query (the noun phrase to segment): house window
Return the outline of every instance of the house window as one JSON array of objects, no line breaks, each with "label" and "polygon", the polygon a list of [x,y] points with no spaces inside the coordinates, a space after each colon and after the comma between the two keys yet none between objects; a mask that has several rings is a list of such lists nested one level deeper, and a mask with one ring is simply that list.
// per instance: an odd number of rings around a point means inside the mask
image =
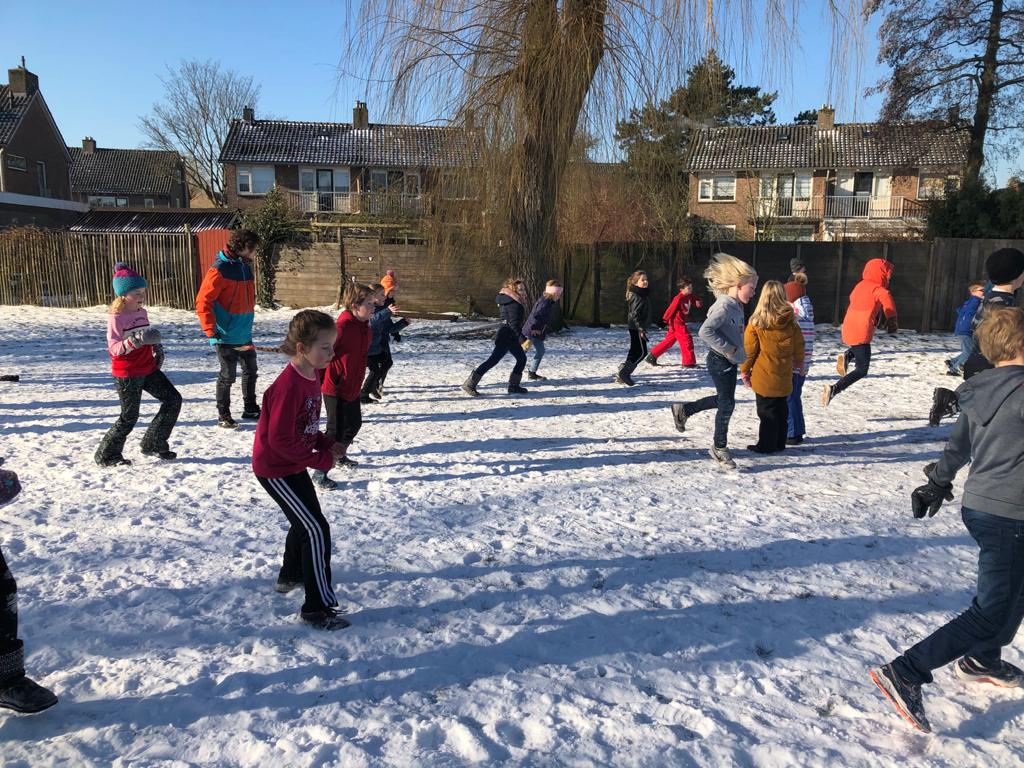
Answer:
[{"label": "house window", "polygon": [[47,181],[47,169],[45,161],[37,161],[37,174],[39,193],[42,196],[49,196],[50,192]]},{"label": "house window", "polygon": [[146,198],[145,197],[144,202],[145,207],[151,207],[149,208],[155,207],[155,202],[153,198]]},{"label": "house window", "polygon": [[237,185],[239,194],[254,195],[264,195],[275,186],[275,170],[273,166],[252,166],[250,167],[239,167],[237,171]]},{"label": "house window", "polygon": [[856,172],[854,175],[854,183],[853,187],[854,195],[859,196],[872,196],[874,177],[874,172]]},{"label": "house window", "polygon": [[91,195],[86,198],[89,205],[105,206],[110,207],[127,207],[128,203],[128,198],[111,196],[95,196]]},{"label": "house window", "polygon": [[378,169],[373,169],[370,173],[370,187],[372,191],[385,191],[388,187],[388,173],[386,170]]},{"label": "house window", "polygon": [[943,199],[949,190],[958,190],[960,185],[960,178],[957,174],[937,173],[920,173],[918,199]]},{"label": "house window", "polygon": [[301,169],[299,176],[300,192],[311,192],[315,191],[315,173],[313,169]]},{"label": "house window", "polygon": [[711,176],[702,176],[699,180],[699,201],[728,201],[735,200],[735,194],[736,178],[735,174],[718,174]]},{"label": "house window", "polygon": [[26,172],[28,167],[26,158],[23,156],[8,154],[6,157],[6,164],[9,169],[22,172]]},{"label": "house window", "polygon": [[794,196],[797,200],[809,200],[812,196],[813,174],[809,171],[795,173]]}]

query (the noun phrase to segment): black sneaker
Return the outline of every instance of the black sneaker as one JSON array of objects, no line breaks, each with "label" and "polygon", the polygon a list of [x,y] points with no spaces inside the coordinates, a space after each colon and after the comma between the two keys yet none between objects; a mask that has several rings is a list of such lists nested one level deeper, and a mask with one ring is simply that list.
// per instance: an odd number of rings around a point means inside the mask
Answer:
[{"label": "black sneaker", "polygon": [[312,475],[312,482],[318,487],[324,490],[333,490],[337,488],[337,483],[328,477],[327,473],[321,470],[315,470]]},{"label": "black sneaker", "polygon": [[942,418],[956,416],[959,412],[958,398],[955,392],[949,389],[941,387],[937,387],[933,392],[933,402],[929,413],[928,422],[930,426],[938,426]]},{"label": "black sneaker", "polygon": [[685,426],[688,419],[688,415],[686,412],[684,403],[676,403],[671,405],[671,410],[676,430],[680,432],[685,432]]},{"label": "black sneaker", "polygon": [[317,629],[328,631],[332,631],[347,628],[352,624],[340,615],[336,609],[332,608],[326,608],[318,611],[301,611],[300,616],[303,622]]},{"label": "black sneaker", "polygon": [[362,404],[373,404],[377,402],[377,401],[371,398],[369,394],[364,394],[360,396],[359,401]]},{"label": "black sneaker", "polygon": [[787,437],[785,441],[786,445],[793,446],[801,445],[803,442],[803,437]]},{"label": "black sneaker", "polygon": [[727,448],[720,448],[713,446],[709,449],[709,456],[723,468],[732,469],[738,468],[736,464]]},{"label": "black sneaker", "polygon": [[956,662],[954,667],[957,677],[965,681],[987,683],[1005,688],[1014,688],[1021,687],[1024,682],[1024,670],[1001,659],[996,667],[987,667],[972,658],[965,656]]},{"label": "black sneaker", "polygon": [[659,366],[658,360],[659,359],[652,354],[648,354],[644,360],[649,364],[653,366]]},{"label": "black sneaker", "polygon": [[529,394],[529,390],[525,388],[520,385],[509,385],[507,389],[507,394]]},{"label": "black sneaker", "polygon": [[907,682],[900,677],[891,664],[887,664],[878,669],[871,670],[869,674],[874,683],[892,704],[900,715],[916,728],[925,733],[931,733],[931,728],[924,710],[921,690],[921,686]]},{"label": "black sneaker", "polygon": [[175,460],[177,457],[177,453],[173,451],[169,450],[160,451],[143,449],[142,452],[144,456],[155,456],[162,460],[167,461]]},{"label": "black sneaker", "polygon": [[528,380],[535,381],[543,381],[548,378],[537,373],[528,371],[527,376]]},{"label": "black sneaker", "polygon": [[279,578],[276,583],[274,589],[277,593],[286,594],[294,590],[303,586],[303,582],[300,580],[284,580]]},{"label": "black sneaker", "polygon": [[126,466],[130,466],[132,462],[124,457],[120,454],[106,457],[96,456],[95,459],[97,464],[102,467]]},{"label": "black sneaker", "polygon": [[228,429],[237,429],[238,425],[236,421],[229,416],[227,417],[223,417],[218,420],[218,427]]},{"label": "black sneaker", "polygon": [[22,714],[34,714],[49,708],[58,703],[58,698],[52,691],[38,684],[23,674],[21,677],[0,687],[0,708],[9,709]]},{"label": "black sneaker", "polygon": [[251,420],[259,420],[261,413],[261,409],[257,407],[258,408],[252,409],[247,409],[242,412],[241,417],[242,419]]},{"label": "black sneaker", "polygon": [[336,467],[346,467],[351,469],[359,466],[359,462],[353,460],[346,455],[336,459],[335,464]]}]

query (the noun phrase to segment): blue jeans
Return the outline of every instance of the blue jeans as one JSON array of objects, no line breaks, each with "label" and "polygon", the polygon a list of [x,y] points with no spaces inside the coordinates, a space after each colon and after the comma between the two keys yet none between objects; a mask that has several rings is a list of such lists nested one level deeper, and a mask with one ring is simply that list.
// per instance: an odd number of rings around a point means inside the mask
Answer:
[{"label": "blue jeans", "polygon": [[972,334],[959,336],[961,346],[961,350],[960,354],[949,361],[949,365],[951,369],[956,369],[964,366],[976,347],[976,342]]},{"label": "blue jeans", "polygon": [[540,364],[545,353],[545,345],[543,340],[539,338],[531,338],[532,350],[532,357],[528,367],[529,372],[533,373],[537,373]]},{"label": "blue jeans", "polygon": [[801,396],[804,383],[806,377],[795,372],[792,376],[793,388],[792,393],[787,397],[788,411],[787,438],[802,438],[805,433],[805,427]]},{"label": "blue jeans", "polygon": [[908,681],[919,684],[932,683],[932,672],[966,654],[988,669],[998,664],[1002,648],[1012,642],[1024,616],[1024,522],[982,512],[963,507],[962,518],[968,530],[980,548],[978,560],[977,593],[968,609],[915,645],[893,662],[898,674]]},{"label": "blue jeans", "polygon": [[737,383],[737,366],[718,353],[710,350],[706,359],[707,369],[713,380],[716,390],[715,395],[705,397],[691,403],[684,403],[684,409],[688,416],[704,410],[716,408],[714,439],[714,447],[721,449],[726,448],[728,443],[728,431],[730,419],[735,407],[735,394]]}]

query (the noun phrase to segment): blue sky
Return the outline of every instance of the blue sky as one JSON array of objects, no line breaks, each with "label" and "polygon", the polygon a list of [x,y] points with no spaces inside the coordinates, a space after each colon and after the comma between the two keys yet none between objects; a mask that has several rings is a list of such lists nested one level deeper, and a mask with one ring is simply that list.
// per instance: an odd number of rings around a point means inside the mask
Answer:
[{"label": "blue sky", "polygon": [[[18,32],[4,35],[4,68],[16,66],[22,54],[40,79],[41,88],[67,143],[77,145],[86,134],[95,137],[100,147],[136,147],[144,144],[137,122],[162,95],[161,75],[185,58],[214,59],[242,74],[251,75],[263,88],[257,115],[300,120],[350,121],[353,101],[366,98],[365,68],[344,53],[348,32],[358,11],[359,0],[306,0],[297,4],[262,0],[181,0],[166,4],[95,0],[89,4],[59,0],[2,0],[4,28]],[[855,95],[887,72],[875,63],[877,19],[865,30],[859,68],[854,62],[846,66],[848,85],[839,92],[829,93],[828,71],[830,31],[827,19],[814,2],[804,4],[798,31],[789,50],[789,65],[782,71],[757,64],[765,58],[758,36],[734,35],[722,56],[737,69],[740,82],[780,92],[775,109],[779,122],[789,122],[797,112],[830,99],[837,105],[837,122],[875,119],[882,98]],[[1004,183],[1012,164],[1003,161],[994,169],[997,182]],[[381,119],[382,104],[369,103],[371,120]]]}]

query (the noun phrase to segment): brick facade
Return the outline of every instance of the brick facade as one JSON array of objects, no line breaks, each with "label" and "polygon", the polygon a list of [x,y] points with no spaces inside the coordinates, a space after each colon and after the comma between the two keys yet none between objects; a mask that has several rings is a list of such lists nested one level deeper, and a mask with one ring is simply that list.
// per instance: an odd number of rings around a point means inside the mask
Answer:
[{"label": "brick facade", "polygon": [[[30,103],[16,131],[3,149],[3,166],[0,171],[3,175],[3,192],[68,200],[72,199],[70,186],[69,163],[63,139],[50,120],[40,94]],[[45,163],[47,194],[40,194],[39,162]],[[11,169],[9,160],[12,155],[25,159],[26,171]]]}]

